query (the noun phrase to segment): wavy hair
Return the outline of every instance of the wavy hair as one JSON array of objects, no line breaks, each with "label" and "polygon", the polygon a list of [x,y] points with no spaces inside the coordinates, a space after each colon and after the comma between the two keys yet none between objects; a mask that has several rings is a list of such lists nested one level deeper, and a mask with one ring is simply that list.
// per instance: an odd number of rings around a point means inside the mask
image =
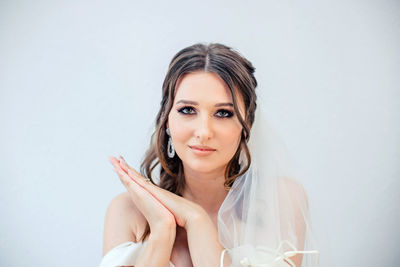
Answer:
[{"label": "wavy hair", "polygon": [[[231,92],[235,112],[243,128],[240,143],[236,152],[230,161],[229,161],[225,170],[225,179],[224,186],[228,191],[236,179],[247,171],[251,163],[251,156],[247,145],[250,135],[250,130],[255,118],[256,102],[256,96],[255,89],[257,86],[257,81],[254,75],[255,69],[251,63],[232,48],[222,44],[216,43],[205,44],[197,43],[181,50],[171,60],[162,88],[162,98],[159,111],[156,118],[156,123],[155,130],[152,135],[149,147],[140,166],[140,171],[142,175],[148,178],[153,182],[152,177],[152,172],[157,165],[161,164],[159,176],[160,178],[159,186],[164,189],[181,196],[185,185],[182,161],[176,154],[172,159],[167,156],[167,144],[169,136],[166,133],[166,123],[173,104],[177,83],[184,74],[201,71],[215,73],[225,82]],[[240,114],[235,94],[235,90],[241,95],[244,101],[245,109],[245,119]],[[239,159],[242,152],[243,151],[247,159],[247,166],[240,171]],[[150,232],[149,224],[139,240],[144,241]]]}]

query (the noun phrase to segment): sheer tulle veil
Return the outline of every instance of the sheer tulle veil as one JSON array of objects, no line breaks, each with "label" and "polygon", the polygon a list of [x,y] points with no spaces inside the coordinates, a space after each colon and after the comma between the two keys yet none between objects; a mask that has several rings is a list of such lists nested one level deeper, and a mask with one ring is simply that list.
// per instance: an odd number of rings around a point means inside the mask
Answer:
[{"label": "sheer tulle veil", "polygon": [[[220,208],[218,215],[218,229],[220,242],[226,249],[221,257],[221,266],[261,266],[259,267],[296,266],[291,256],[302,257],[302,267],[319,266],[319,253],[311,225],[307,195],[295,174],[291,166],[286,147],[271,127],[265,115],[265,111],[258,107],[256,113],[248,144],[251,156],[251,165],[245,174],[237,178]],[[240,161],[241,168],[246,165],[246,158],[241,154]]]},{"label": "sheer tulle veil", "polygon": [[[237,178],[229,191],[218,212],[218,228],[219,240],[225,249],[221,256],[221,266],[238,267],[282,267],[295,266],[292,256],[301,255],[302,259],[301,267],[315,267],[320,266],[320,252],[311,223],[308,199],[305,191],[293,168],[287,149],[266,118],[266,111],[259,105],[256,111],[255,120],[251,129],[248,145],[251,156],[251,164],[249,169],[241,176]],[[157,184],[159,181],[159,164],[153,171],[153,179]],[[246,165],[246,157],[241,153],[240,162],[241,169]]]}]

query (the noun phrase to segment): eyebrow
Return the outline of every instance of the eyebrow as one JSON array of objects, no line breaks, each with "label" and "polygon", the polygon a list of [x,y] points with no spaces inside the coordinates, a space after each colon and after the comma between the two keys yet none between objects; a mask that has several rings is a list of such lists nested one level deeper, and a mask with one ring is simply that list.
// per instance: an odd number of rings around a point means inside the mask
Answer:
[{"label": "eyebrow", "polygon": [[[183,103],[183,104],[187,104],[198,105],[198,102],[186,100],[180,100],[176,102],[176,104]],[[229,106],[233,107],[233,104],[229,102],[230,103],[219,103],[215,104],[215,107],[225,106]]]}]

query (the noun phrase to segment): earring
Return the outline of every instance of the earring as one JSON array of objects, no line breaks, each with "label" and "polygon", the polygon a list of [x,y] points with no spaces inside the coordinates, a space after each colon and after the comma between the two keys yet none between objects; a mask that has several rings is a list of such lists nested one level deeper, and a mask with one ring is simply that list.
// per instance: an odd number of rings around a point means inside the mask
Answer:
[{"label": "earring", "polygon": [[167,152],[169,158],[173,158],[175,155],[175,150],[172,143],[172,139],[170,135],[170,131],[168,127],[166,130],[166,132],[169,137],[168,143]]}]

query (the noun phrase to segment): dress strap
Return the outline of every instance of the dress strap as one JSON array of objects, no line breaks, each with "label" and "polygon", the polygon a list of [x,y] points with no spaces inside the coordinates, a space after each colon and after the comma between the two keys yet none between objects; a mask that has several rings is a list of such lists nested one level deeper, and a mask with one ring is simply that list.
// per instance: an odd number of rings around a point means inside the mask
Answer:
[{"label": "dress strap", "polygon": [[226,249],[225,249],[221,252],[220,263],[220,267],[224,267],[223,263],[224,261],[224,255],[226,251]]}]

